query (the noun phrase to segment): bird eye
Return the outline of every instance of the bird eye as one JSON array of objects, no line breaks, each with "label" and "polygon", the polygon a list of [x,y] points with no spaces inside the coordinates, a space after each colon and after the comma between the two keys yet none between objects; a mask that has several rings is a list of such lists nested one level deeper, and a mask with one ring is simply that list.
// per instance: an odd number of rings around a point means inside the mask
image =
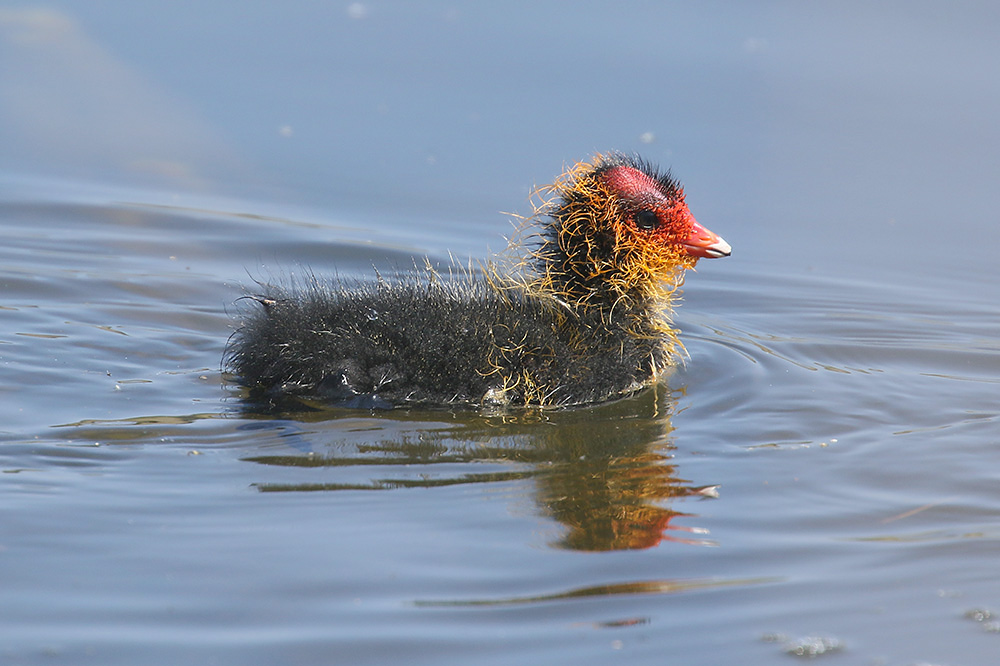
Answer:
[{"label": "bird eye", "polygon": [[642,230],[651,230],[658,226],[660,222],[659,218],[655,212],[648,209],[644,209],[635,214],[635,219],[637,227]]}]

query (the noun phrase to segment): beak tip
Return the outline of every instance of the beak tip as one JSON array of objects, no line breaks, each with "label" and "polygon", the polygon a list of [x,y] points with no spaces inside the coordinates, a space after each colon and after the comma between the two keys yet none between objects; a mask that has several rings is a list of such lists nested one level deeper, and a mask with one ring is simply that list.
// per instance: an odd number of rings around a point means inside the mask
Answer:
[{"label": "beak tip", "polygon": [[723,239],[713,234],[714,242],[706,242],[710,239],[701,239],[701,242],[684,244],[684,248],[687,253],[693,256],[701,258],[718,258],[731,256],[732,250],[731,246]]},{"label": "beak tip", "polygon": [[681,244],[685,252],[692,256],[702,258],[719,258],[731,255],[732,249],[730,245],[718,235],[704,227],[691,217],[691,228],[687,239]]},{"label": "beak tip", "polygon": [[718,258],[731,256],[732,250],[731,246],[726,241],[721,238],[717,242],[707,248],[706,248],[709,258]]}]

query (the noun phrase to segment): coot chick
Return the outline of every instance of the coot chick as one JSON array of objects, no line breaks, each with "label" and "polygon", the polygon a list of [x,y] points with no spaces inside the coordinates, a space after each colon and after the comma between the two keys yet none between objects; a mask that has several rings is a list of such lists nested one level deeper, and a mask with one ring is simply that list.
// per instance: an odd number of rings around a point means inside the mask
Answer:
[{"label": "coot chick", "polygon": [[244,314],[227,351],[228,367],[256,398],[302,397],[353,407],[428,406],[524,406],[557,407],[602,402],[628,395],[654,382],[674,361],[681,346],[669,318],[672,298],[699,257],[727,257],[732,249],[725,241],[696,222],[685,203],[684,191],[675,179],[634,155],[610,153],[576,165],[540,193],[548,198],[525,224],[507,252],[521,252],[518,261],[504,261],[503,255],[478,271],[462,269],[446,277],[432,270],[365,282],[312,278],[298,286],[262,285],[262,293],[249,297],[257,304]]}]

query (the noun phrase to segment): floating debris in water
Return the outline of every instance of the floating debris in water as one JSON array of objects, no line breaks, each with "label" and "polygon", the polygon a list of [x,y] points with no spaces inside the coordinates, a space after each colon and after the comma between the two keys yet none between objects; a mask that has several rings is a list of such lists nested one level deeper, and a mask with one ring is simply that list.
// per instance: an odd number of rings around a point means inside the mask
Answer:
[{"label": "floating debris in water", "polygon": [[763,634],[762,639],[766,642],[781,643],[782,650],[788,654],[800,657],[812,658],[822,655],[842,651],[845,646],[844,642],[837,638],[825,636],[809,636],[797,638],[792,638],[780,633]]},{"label": "floating debris in water", "polygon": [[965,618],[981,623],[991,619],[996,615],[993,612],[987,609],[979,608],[974,608],[966,611],[963,615]]},{"label": "floating debris in water", "polygon": [[1000,619],[995,612],[988,609],[980,608],[974,608],[966,611],[963,615],[964,618],[980,623],[985,631],[991,633],[1000,633]]}]

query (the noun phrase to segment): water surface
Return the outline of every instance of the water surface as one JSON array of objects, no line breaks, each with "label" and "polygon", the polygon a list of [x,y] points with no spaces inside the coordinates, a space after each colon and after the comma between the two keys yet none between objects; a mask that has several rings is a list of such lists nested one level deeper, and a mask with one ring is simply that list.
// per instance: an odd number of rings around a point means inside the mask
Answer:
[{"label": "water surface", "polygon": [[[0,658],[11,664],[340,663],[789,663],[796,653],[821,653],[823,663],[991,664],[1000,648],[998,387],[996,165],[995,11],[990,6],[809,9],[801,5],[592,7],[364,4],[270,10],[217,5],[191,20],[191,7],[67,2],[0,12],[0,135],[7,146],[0,160],[0,506]],[[640,151],[682,177],[694,215],[733,244],[733,258],[703,262],[689,278],[676,320],[689,355],[663,385],[618,403],[562,412],[504,414],[403,410],[377,413],[315,407],[276,415],[253,412],[219,367],[238,298],[253,281],[312,271],[357,276],[423,261],[486,255],[512,227],[501,211],[528,213],[527,194],[571,161],[606,148]]]}]

